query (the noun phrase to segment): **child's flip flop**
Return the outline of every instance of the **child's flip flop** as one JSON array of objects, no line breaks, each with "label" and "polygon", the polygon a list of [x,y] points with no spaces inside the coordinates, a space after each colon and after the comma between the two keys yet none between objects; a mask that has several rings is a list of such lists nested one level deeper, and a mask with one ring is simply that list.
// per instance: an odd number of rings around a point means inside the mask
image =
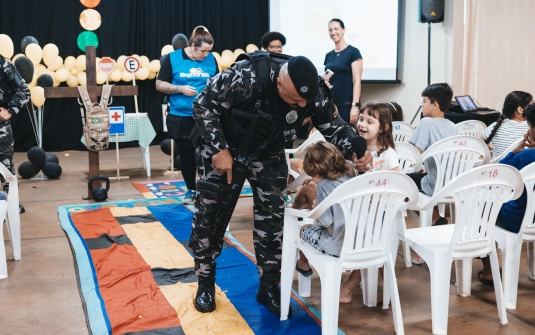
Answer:
[{"label": "child's flip flop", "polygon": [[311,276],[313,273],[313,272],[312,268],[307,271],[304,270],[298,267],[297,262],[295,268],[297,272],[301,274],[302,276],[307,277]]}]

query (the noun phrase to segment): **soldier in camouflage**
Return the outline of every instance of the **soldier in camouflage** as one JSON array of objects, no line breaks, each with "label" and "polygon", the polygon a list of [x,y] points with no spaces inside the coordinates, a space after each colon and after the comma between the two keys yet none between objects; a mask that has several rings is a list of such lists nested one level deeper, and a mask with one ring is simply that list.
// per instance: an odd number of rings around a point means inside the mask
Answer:
[{"label": "soldier in camouflage", "polygon": [[[18,72],[12,64],[0,55],[0,162],[6,166],[15,175],[13,159],[14,149],[14,139],[10,123],[10,119],[13,114],[18,113],[20,108],[24,106],[29,101],[30,95],[30,90]],[[8,185],[2,176],[2,183],[5,191],[8,192]]]},{"label": "soldier in camouflage", "polygon": [[[256,300],[275,314],[280,315],[280,293],[279,288],[285,202],[283,192],[287,185],[288,170],[284,152],[284,142],[290,139],[306,117],[311,117],[313,124],[324,136],[326,140],[336,145],[347,158],[351,158],[352,154],[359,170],[364,171],[373,158],[366,149],[365,140],[356,135],[353,129],[340,118],[333,116],[334,105],[327,87],[319,81],[316,68],[307,58],[300,56],[283,63],[270,62],[269,68],[270,96],[263,110],[272,111],[272,116],[280,122],[271,123],[270,131],[261,131],[265,125],[259,124],[255,133],[265,134],[259,137],[269,138],[269,143],[251,156],[251,167],[247,177],[253,191],[254,203],[254,221],[253,238],[260,284]],[[232,169],[233,159],[243,143],[246,124],[232,113],[233,108],[246,113],[252,113],[255,105],[258,110],[262,99],[255,84],[259,77],[250,59],[235,63],[231,68],[214,76],[193,104],[193,115],[202,137],[201,154],[198,170],[199,175],[192,231],[189,245],[194,253],[196,274],[200,280],[194,303],[196,309],[202,312],[212,312],[215,308],[215,261],[222,249],[223,241],[214,241],[209,238],[218,207],[217,195],[214,191],[222,181],[221,176],[226,173],[228,184],[232,179]],[[249,152],[253,151],[263,139],[252,138]]]}]

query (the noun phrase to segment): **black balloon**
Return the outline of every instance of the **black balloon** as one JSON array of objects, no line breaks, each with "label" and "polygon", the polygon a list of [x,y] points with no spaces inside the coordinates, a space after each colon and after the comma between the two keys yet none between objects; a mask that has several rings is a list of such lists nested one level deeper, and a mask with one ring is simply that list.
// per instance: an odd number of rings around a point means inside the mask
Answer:
[{"label": "black balloon", "polygon": [[174,159],[174,169],[177,170],[181,170],[181,168],[180,155],[176,155]]},{"label": "black balloon", "polygon": [[[170,155],[171,155],[171,139],[166,139],[162,141],[160,145],[161,149],[165,154]],[[175,141],[174,144],[174,154],[175,156],[178,155],[178,149]]]},{"label": "black balloon", "polygon": [[24,80],[28,83],[30,83],[33,79],[34,70],[34,66],[30,60],[24,56],[21,56],[16,59],[14,64],[19,73]]},{"label": "black balloon", "polygon": [[25,50],[28,45],[32,43],[37,43],[35,44],[39,45],[39,43],[37,39],[35,37],[31,36],[27,36],[23,38],[21,42],[21,48],[23,53],[25,53]]},{"label": "black balloon", "polygon": [[49,154],[46,154],[46,162],[52,162],[60,164],[59,163],[59,159],[57,155],[51,153],[47,153]]},{"label": "black balloon", "polygon": [[34,146],[29,149],[27,153],[27,156],[30,162],[36,166],[40,168],[44,166],[46,161],[46,155],[45,151],[41,148],[37,146]]},{"label": "black balloon", "polygon": [[58,163],[50,162],[46,162],[42,168],[43,173],[50,179],[56,179],[60,177],[62,173],[62,169],[60,165]]},{"label": "black balloon", "polygon": [[54,80],[53,79],[49,74],[42,74],[37,80],[36,86],[45,87],[52,87],[53,85]]},{"label": "black balloon", "polygon": [[18,174],[23,178],[31,178],[35,176],[40,170],[40,168],[34,165],[31,162],[27,161],[19,165],[18,170]]},{"label": "black balloon", "polygon": [[184,34],[180,33],[178,34],[176,34],[172,39],[172,45],[174,50],[177,50],[182,48],[188,45],[188,40],[186,36]]}]

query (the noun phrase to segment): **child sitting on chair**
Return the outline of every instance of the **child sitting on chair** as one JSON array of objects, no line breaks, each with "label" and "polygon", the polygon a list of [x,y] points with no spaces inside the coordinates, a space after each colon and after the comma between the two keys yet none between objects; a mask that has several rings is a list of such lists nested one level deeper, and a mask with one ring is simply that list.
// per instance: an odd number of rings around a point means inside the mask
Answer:
[{"label": "child sitting on chair", "polygon": [[[348,172],[348,164],[343,156],[334,145],[327,142],[318,142],[310,145],[304,157],[303,164],[303,169],[311,178],[305,181],[299,190],[291,207],[301,209],[306,207],[312,209],[329,195],[335,188],[354,176]],[[332,256],[339,257],[343,242],[345,227],[344,215],[340,205],[335,204],[321,215],[313,224],[304,225],[301,229],[301,238],[319,251]],[[304,276],[311,276],[312,270],[305,255],[300,251],[300,257],[296,265],[296,270]],[[353,171],[352,166],[349,171]]]}]

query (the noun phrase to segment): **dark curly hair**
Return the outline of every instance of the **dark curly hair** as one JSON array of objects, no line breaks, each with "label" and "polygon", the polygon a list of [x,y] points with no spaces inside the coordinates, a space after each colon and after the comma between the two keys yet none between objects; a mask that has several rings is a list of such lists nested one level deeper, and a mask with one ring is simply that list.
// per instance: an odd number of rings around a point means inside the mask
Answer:
[{"label": "dark curly hair", "polygon": [[513,118],[519,106],[525,110],[533,99],[532,95],[528,93],[521,91],[513,91],[506,96],[503,107],[502,112],[495,125],[490,135],[485,141],[485,143],[489,144],[497,132],[504,120]]},{"label": "dark curly hair", "polygon": [[261,45],[264,49],[268,49],[267,48],[270,43],[271,42],[275,40],[279,40],[283,46],[286,44],[286,39],[284,35],[278,32],[272,31],[274,32],[268,32],[264,34],[261,38]]}]

